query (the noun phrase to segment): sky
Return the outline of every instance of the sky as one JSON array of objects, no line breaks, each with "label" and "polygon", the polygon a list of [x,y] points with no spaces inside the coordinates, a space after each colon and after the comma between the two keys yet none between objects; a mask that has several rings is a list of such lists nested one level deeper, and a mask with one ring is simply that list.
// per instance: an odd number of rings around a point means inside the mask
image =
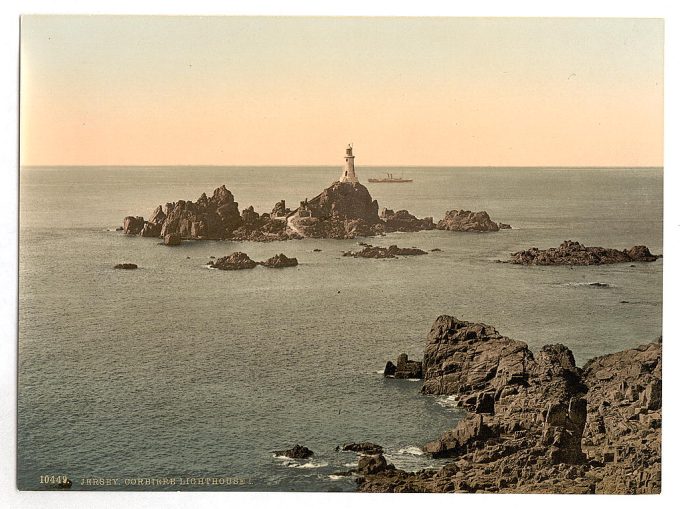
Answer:
[{"label": "sky", "polygon": [[663,20],[657,19],[605,18],[379,18],[103,16],[23,16],[21,26],[20,113],[20,157],[22,165],[310,165],[341,164],[346,143],[354,143],[357,165],[468,166],[663,166]]}]

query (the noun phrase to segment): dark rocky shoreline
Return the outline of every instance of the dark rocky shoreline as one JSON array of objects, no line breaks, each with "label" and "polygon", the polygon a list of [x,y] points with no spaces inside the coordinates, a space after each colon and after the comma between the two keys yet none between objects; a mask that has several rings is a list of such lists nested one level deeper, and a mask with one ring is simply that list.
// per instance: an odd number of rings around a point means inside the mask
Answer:
[{"label": "dark rocky shoreline", "polygon": [[[422,364],[423,394],[457,395],[459,405],[470,413],[452,429],[422,448],[432,456],[450,458],[450,462],[438,471],[426,470],[413,473],[402,471],[377,459],[371,462],[371,469],[358,469],[358,490],[366,492],[489,492],[512,493],[660,493],[661,361],[661,341],[589,360],[582,369],[576,366],[571,351],[563,345],[547,345],[534,355],[525,343],[507,338],[488,325],[462,321],[450,316],[439,316],[429,334]],[[404,354],[400,359],[404,370],[409,362]]]}]

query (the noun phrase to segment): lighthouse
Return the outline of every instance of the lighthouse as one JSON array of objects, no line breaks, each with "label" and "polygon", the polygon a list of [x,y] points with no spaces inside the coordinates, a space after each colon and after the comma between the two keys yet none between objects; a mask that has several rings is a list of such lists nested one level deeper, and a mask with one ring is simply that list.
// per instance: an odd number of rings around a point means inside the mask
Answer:
[{"label": "lighthouse", "polygon": [[349,143],[346,149],[345,159],[345,163],[340,181],[342,182],[359,183],[358,178],[356,177],[354,165],[354,156],[352,152],[352,145]]}]

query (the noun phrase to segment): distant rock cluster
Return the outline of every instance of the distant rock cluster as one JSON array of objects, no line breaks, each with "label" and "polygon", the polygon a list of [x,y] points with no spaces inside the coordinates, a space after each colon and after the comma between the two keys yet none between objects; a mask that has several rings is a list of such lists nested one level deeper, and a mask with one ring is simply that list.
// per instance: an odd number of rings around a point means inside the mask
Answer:
[{"label": "distant rock cluster", "polygon": [[551,248],[544,250],[540,250],[534,247],[530,249],[517,252],[511,255],[510,263],[526,265],[576,265],[581,266],[633,262],[652,262],[657,260],[660,256],[651,254],[646,246],[640,245],[621,251],[616,249],[599,247],[587,247],[576,241],[566,240],[556,248]]},{"label": "distant rock cluster", "polygon": [[278,254],[262,262],[255,262],[246,254],[242,252],[235,252],[227,256],[214,260],[207,261],[207,265],[213,268],[221,270],[237,270],[252,269],[259,265],[271,268],[278,268],[293,267],[298,265],[298,258],[290,258],[283,254]]},{"label": "distant rock cluster", "polygon": [[436,229],[458,231],[493,231],[510,226],[491,221],[487,213],[452,210],[436,225],[431,217],[419,218],[405,210],[395,211],[385,208],[378,213],[379,207],[366,187],[357,182],[335,182],[312,199],[302,201],[297,209],[293,210],[287,207],[284,200],[277,202],[270,213],[257,213],[251,205],[241,211],[232,193],[223,185],[214,190],[210,198],[204,192],[195,202],[182,200],[157,206],[147,221],[141,216],[126,216],[123,221],[122,231],[129,235],[140,235],[146,237],[161,237],[167,246],[178,246],[182,240],[230,240],[262,242],[295,239],[303,237],[345,239],[361,236],[373,236],[394,232],[413,232]]},{"label": "distant rock cluster", "polygon": [[348,251],[343,253],[343,256],[347,257],[364,258],[395,258],[399,256],[416,256],[429,254],[425,251],[415,247],[407,248],[401,248],[396,245],[392,245],[388,247],[380,247],[369,245],[365,245],[364,249],[357,251]]}]

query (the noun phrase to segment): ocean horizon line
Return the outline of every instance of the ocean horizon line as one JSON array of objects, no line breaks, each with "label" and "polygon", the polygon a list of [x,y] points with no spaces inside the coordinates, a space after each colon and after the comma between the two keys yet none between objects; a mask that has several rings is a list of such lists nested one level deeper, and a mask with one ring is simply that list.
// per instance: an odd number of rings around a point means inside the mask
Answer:
[{"label": "ocean horizon line", "polygon": [[[261,165],[239,164],[157,164],[75,164],[32,164],[30,165],[19,165],[19,168],[56,168],[159,168],[274,168],[335,168],[342,165],[338,164],[299,164],[265,164]],[[396,167],[397,168],[422,169],[442,168],[459,169],[579,169],[664,169],[664,165],[580,165],[576,166],[562,165],[434,165],[407,165],[386,164],[382,165],[361,165],[360,168],[375,168],[379,169]]]}]

